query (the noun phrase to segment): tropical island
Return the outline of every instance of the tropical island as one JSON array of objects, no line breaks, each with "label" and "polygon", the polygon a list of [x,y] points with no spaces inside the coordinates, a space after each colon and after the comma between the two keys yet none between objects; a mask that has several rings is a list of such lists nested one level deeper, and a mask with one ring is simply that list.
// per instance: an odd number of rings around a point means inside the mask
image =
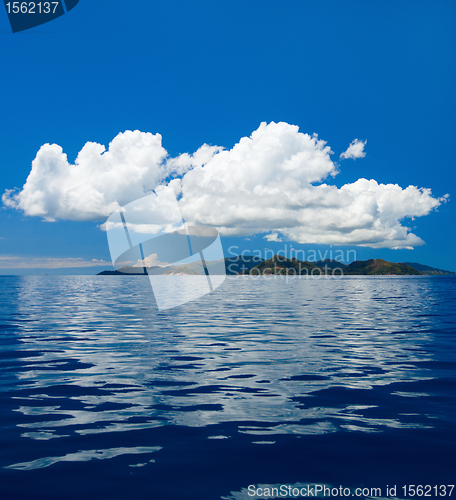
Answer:
[{"label": "tropical island", "polygon": [[[275,255],[271,258],[266,260],[253,256],[240,255],[223,259],[218,261],[206,262],[206,268],[210,274],[223,274],[223,270],[228,275],[299,275],[311,276],[330,275],[334,276],[349,275],[383,276],[410,275],[445,276],[456,275],[456,273],[435,268],[417,263],[395,263],[386,261],[382,259],[371,259],[364,261],[355,261],[349,264],[329,259],[313,262],[301,261],[296,258],[289,258],[279,255]],[[205,271],[200,261],[176,266],[168,265],[161,267],[157,266],[148,268],[136,267],[125,267],[115,271],[102,271],[97,275],[144,275],[148,274],[159,275],[204,275]]]}]

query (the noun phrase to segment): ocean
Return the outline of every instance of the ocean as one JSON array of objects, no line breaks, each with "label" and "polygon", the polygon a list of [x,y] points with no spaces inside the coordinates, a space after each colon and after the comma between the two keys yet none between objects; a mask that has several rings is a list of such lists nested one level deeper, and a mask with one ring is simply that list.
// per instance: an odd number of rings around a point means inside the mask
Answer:
[{"label": "ocean", "polygon": [[456,281],[454,277],[346,277],[342,278],[230,277],[212,294],[165,312],[157,309],[147,276],[4,276],[0,280],[0,499],[99,500],[149,499],[154,500],[240,500],[256,498],[294,498],[322,494],[326,487],[332,496],[366,498],[396,498],[456,496],[450,485],[456,483]]}]

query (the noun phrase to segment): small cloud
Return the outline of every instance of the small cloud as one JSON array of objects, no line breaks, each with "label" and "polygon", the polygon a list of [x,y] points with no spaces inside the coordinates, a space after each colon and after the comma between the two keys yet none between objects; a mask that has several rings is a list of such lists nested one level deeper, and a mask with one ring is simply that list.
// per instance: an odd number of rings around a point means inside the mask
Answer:
[{"label": "small cloud", "polygon": [[365,157],[366,153],[364,152],[364,148],[368,140],[363,141],[356,139],[350,144],[347,150],[340,155],[340,159],[352,159],[361,158]]},{"label": "small cloud", "polygon": [[279,239],[278,233],[272,233],[265,235],[263,238],[270,242],[281,242],[283,241],[280,237]]},{"label": "small cloud", "polygon": [[137,263],[132,267],[165,267],[169,265],[169,263],[167,262],[160,262],[156,253],[155,253],[148,256],[143,260],[138,260]]}]

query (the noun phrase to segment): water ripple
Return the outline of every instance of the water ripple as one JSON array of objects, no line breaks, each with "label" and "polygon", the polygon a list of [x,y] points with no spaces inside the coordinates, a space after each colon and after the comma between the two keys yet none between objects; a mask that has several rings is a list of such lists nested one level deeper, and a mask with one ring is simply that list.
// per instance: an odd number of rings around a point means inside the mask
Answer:
[{"label": "water ripple", "polygon": [[173,448],[173,439],[163,438],[165,429],[199,429],[201,441],[222,445],[236,439],[248,439],[251,446],[268,449],[280,446],[280,435],[295,439],[312,436],[384,434],[388,432],[446,428],[456,423],[455,303],[455,280],[428,278],[388,279],[360,278],[307,280],[228,278],[216,293],[170,311],[157,311],[147,281],[138,277],[112,277],[26,277],[2,278],[0,355],[1,441],[9,450],[1,459],[1,467],[17,470],[33,470],[61,463],[124,457],[131,466],[147,469],[151,462],[132,464],[130,455],[155,452],[157,464],[164,451]]}]

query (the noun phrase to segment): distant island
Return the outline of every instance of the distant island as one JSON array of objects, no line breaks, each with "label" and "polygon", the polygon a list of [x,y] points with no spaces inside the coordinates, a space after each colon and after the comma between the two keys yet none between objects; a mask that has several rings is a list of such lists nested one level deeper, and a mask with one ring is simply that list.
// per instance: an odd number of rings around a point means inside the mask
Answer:
[{"label": "distant island", "polygon": [[[289,259],[279,255],[275,255],[270,259],[266,260],[252,256],[236,256],[205,263],[210,274],[223,274],[223,267],[227,275],[310,275],[314,276],[323,275],[414,275],[443,276],[456,275],[456,273],[435,268],[417,263],[394,263],[379,259],[371,259],[364,261],[355,261],[348,265],[334,260],[328,259],[315,262],[301,261],[295,258]],[[137,267],[125,267],[120,270],[112,271],[101,271],[98,275],[203,275],[205,271],[200,262],[195,262],[176,266],[169,265],[162,267],[141,268]]]},{"label": "distant island", "polygon": [[405,264],[421,272],[421,274],[426,275],[438,276],[451,275],[456,275],[456,273],[431,267],[429,266],[416,263],[405,262],[404,265]]}]

